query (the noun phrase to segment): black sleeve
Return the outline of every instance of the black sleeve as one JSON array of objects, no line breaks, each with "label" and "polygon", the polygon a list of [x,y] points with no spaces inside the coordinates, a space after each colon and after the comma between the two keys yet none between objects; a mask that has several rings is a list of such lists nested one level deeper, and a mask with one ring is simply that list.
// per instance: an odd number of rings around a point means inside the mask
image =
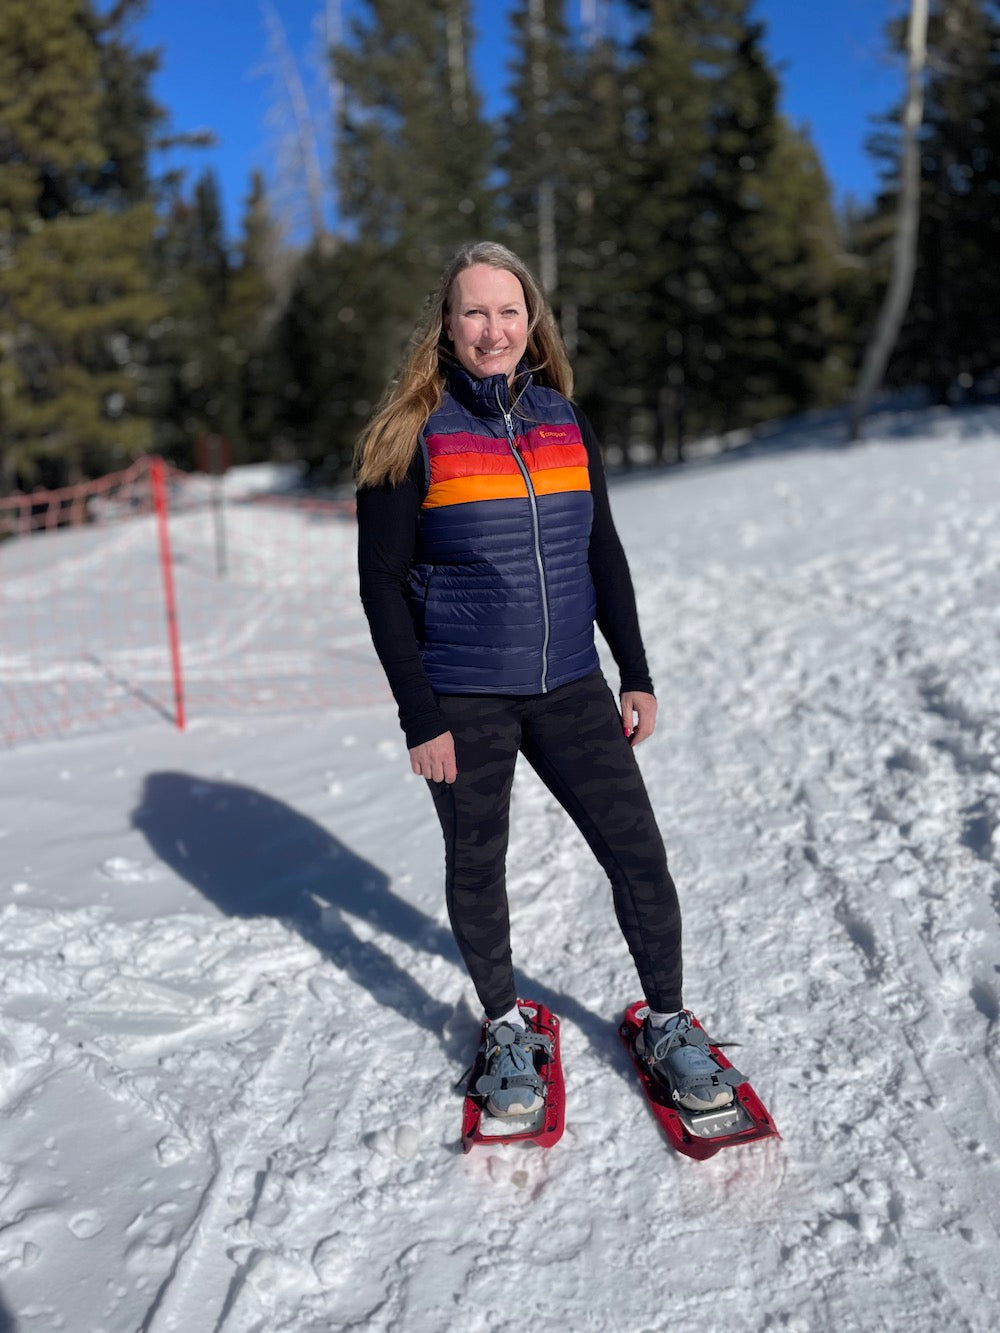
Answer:
[{"label": "black sleeve", "polygon": [[583,412],[573,405],[587,452],[594,512],[589,549],[589,565],[596,593],[597,625],[608,644],[620,672],[622,693],[629,690],[654,693],[640,629],[633,585],[626,557],[612,517],[605,474],[599,446],[593,427]]},{"label": "black sleeve", "polygon": [[449,730],[423,666],[407,600],[409,571],[416,554],[423,465],[419,452],[407,476],[396,487],[388,484],[359,488],[357,495],[358,557],[361,598],[371,631],[373,642],[399,709],[400,722],[410,749]]}]

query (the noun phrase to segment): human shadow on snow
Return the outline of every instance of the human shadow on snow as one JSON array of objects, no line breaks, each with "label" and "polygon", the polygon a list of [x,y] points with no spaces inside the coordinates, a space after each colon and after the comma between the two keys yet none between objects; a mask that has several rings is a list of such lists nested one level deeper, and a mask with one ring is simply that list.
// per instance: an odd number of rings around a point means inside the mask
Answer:
[{"label": "human shadow on snow", "polygon": [[[479,1022],[467,1005],[454,1006],[436,999],[376,941],[365,937],[370,929],[442,958],[465,972],[451,932],[392,892],[386,872],[357,854],[319,823],[257,789],[179,772],[155,772],[146,777],[139,804],[132,813],[132,825],[141,831],[155,854],[227,915],[241,917],[271,916],[282,919],[380,1003],[395,1009],[405,1020],[420,1025],[438,1038],[450,1059],[466,1060],[474,1046]],[[521,994],[542,1002],[583,1031],[598,1059],[630,1076],[616,1039],[616,1025],[537,979],[521,974]]]}]

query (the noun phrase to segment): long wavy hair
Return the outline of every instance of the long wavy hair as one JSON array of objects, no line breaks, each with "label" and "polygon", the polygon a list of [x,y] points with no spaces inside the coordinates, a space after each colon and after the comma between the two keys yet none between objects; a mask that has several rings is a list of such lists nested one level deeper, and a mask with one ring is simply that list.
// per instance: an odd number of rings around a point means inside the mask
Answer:
[{"label": "long wavy hair", "polygon": [[509,271],[519,279],[524,293],[528,320],[526,363],[535,380],[570,398],[573,384],[572,372],[555,319],[541,288],[523,261],[512,251],[498,243],[485,241],[462,246],[446,267],[439,284],[413,334],[398,378],[391,384],[359,438],[354,458],[358,485],[398,484],[405,476],[416,449],[420,431],[441,402],[448,366],[459,364],[444,326],[456,277],[466,269],[480,264]]}]

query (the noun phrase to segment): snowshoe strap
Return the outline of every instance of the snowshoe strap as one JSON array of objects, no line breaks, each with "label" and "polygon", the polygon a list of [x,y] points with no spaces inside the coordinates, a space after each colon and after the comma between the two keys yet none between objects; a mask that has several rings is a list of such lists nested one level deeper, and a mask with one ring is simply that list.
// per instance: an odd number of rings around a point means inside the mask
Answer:
[{"label": "snowshoe strap", "polygon": [[726,1069],[719,1067],[713,1075],[708,1073],[691,1075],[685,1078],[682,1087],[672,1089],[671,1096],[674,1101],[679,1101],[680,1097],[693,1094],[699,1096],[702,1088],[709,1089],[725,1085],[735,1089],[746,1080],[744,1075],[733,1066]]},{"label": "snowshoe strap", "polygon": [[535,1068],[531,1051],[537,1049],[544,1051],[550,1057],[552,1053],[552,1041],[548,1036],[501,1023],[497,1028],[489,1030],[484,1045],[484,1063],[496,1060],[494,1069],[481,1075],[476,1082],[476,1091],[485,1096],[501,1090],[516,1087],[528,1087],[539,1093],[544,1091],[544,1083]]},{"label": "snowshoe strap", "polygon": [[490,1059],[501,1046],[522,1050],[529,1049],[537,1049],[542,1051],[551,1058],[553,1047],[552,1039],[547,1035],[530,1030],[515,1027],[511,1024],[504,1023],[488,1030],[484,1043],[485,1059]]},{"label": "snowshoe strap", "polygon": [[478,1078],[476,1084],[476,1092],[484,1096],[490,1095],[500,1091],[518,1087],[527,1087],[537,1093],[542,1093],[544,1089],[544,1084],[536,1072],[504,1076],[489,1074],[483,1075]]}]

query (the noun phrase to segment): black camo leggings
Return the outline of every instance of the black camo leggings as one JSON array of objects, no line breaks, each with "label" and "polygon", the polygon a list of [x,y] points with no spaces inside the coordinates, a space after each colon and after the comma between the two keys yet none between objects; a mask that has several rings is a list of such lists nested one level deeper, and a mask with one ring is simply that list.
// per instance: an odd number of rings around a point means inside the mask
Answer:
[{"label": "black camo leggings", "polygon": [[670,1012],[682,1008],[681,918],[677,894],[645,787],[613,696],[599,671],[541,696],[440,696],[439,703],[455,740],[458,774],[455,784],[428,782],[445,837],[447,906],[454,935],[487,1017],[496,1018],[514,1006],[517,994],[512,964],[505,874],[510,796],[517,754],[521,752],[579,828],[611,882],[616,915],[637,968],[644,995],[654,1009]]}]

